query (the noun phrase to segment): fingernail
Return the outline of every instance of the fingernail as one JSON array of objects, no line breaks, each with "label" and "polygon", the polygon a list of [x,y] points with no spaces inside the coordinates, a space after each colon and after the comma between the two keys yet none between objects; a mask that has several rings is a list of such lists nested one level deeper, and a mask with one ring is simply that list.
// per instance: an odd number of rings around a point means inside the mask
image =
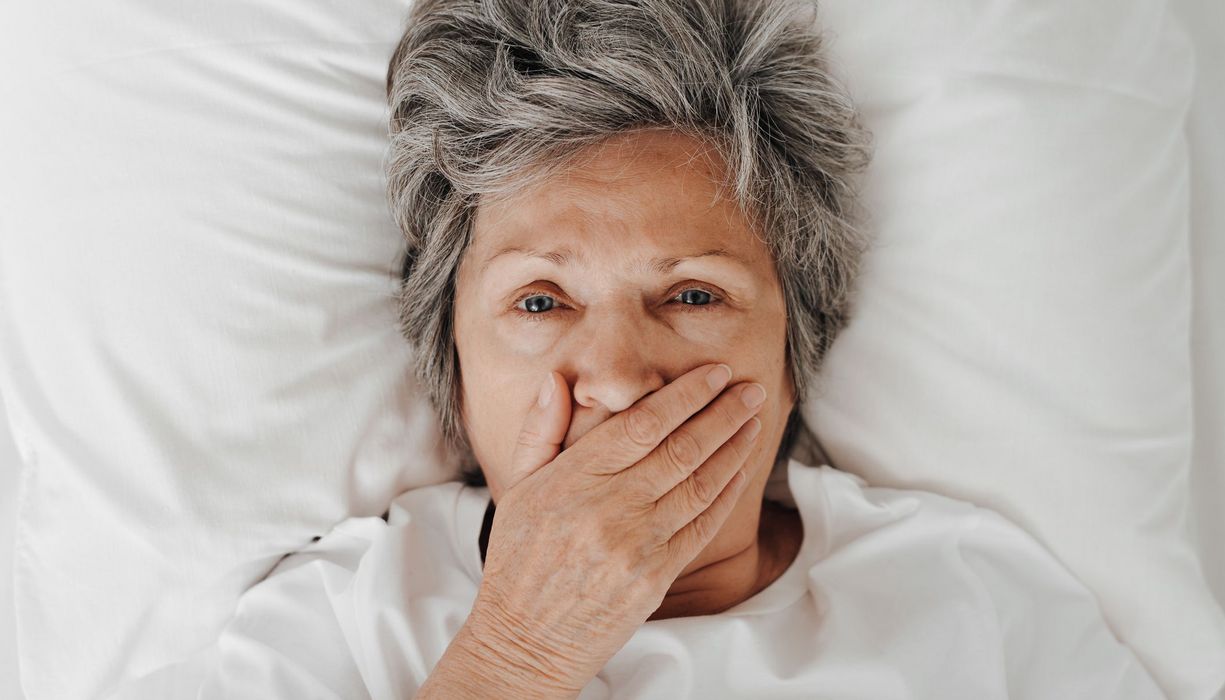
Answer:
[{"label": "fingernail", "polygon": [[742,391],[741,396],[742,400],[747,407],[752,408],[756,407],[762,403],[765,399],[766,395],[763,387],[758,384],[750,384],[747,388]]},{"label": "fingernail", "polygon": [[708,372],[707,381],[711,389],[719,389],[726,385],[732,375],[732,370],[727,364],[720,364]]},{"label": "fingernail", "polygon": [[540,390],[538,401],[538,407],[545,407],[550,401],[553,391],[555,381],[552,372],[550,372]]}]

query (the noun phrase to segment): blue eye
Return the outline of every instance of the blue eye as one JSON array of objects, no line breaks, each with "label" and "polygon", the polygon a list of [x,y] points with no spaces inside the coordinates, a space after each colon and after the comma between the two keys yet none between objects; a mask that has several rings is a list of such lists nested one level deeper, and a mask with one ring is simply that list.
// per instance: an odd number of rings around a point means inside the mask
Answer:
[{"label": "blue eye", "polygon": [[[524,298],[521,300],[529,302],[526,311],[535,314],[551,309],[553,305],[553,298],[545,294],[533,294]],[[545,304],[546,301],[550,303]]]},{"label": "blue eye", "polygon": [[[703,289],[697,288],[690,288],[685,290],[678,296],[683,297],[690,292],[696,292],[699,300],[703,298],[701,295],[708,297],[707,301],[696,304],[690,304],[691,305],[708,305],[713,299],[713,294]],[[694,296],[689,296],[688,299],[693,300]],[[689,302],[684,303],[689,304]]]},{"label": "blue eye", "polygon": [[[542,321],[547,319],[557,303],[554,297],[549,293],[538,290],[533,290],[516,298],[512,310],[519,316],[529,321]],[[721,306],[721,299],[711,290],[690,285],[671,299],[683,299],[680,303],[685,313],[711,311]],[[525,309],[518,306],[522,302],[527,302]]]}]

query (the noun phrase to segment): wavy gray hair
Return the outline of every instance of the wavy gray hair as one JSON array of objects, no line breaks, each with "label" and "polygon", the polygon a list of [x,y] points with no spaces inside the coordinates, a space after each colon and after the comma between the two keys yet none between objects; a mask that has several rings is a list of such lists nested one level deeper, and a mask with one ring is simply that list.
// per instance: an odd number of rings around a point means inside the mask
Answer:
[{"label": "wavy gray hair", "polygon": [[610,136],[637,129],[670,128],[712,144],[729,166],[718,192],[729,192],[773,254],[787,310],[787,362],[797,396],[775,460],[786,458],[802,424],[799,411],[825,353],[848,318],[852,284],[867,242],[852,224],[856,174],[868,165],[868,138],[847,95],[828,74],[812,0],[416,0],[386,74],[391,140],[386,163],[389,207],[408,244],[398,296],[401,330],[414,349],[414,370],[438,415],[448,447],[461,458],[466,483],[484,485],[461,419],[462,382],[452,329],[456,273],[471,239],[471,222],[480,199],[510,196],[571,166],[580,151]]}]

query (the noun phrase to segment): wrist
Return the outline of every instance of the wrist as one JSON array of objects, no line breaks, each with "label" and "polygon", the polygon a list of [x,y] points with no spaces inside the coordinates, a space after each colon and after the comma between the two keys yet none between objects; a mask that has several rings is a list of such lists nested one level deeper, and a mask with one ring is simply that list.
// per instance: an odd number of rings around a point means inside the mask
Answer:
[{"label": "wrist", "polygon": [[508,621],[477,603],[456,639],[460,642],[460,653],[466,656],[471,664],[484,674],[482,681],[496,682],[504,686],[509,682],[516,687],[515,697],[576,699],[587,679],[578,679],[578,674],[572,673],[559,655],[535,646]]}]

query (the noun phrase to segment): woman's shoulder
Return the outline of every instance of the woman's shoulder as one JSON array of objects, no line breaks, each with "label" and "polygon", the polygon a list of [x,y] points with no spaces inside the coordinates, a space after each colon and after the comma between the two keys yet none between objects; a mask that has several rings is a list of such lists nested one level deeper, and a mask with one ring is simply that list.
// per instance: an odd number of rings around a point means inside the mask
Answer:
[{"label": "woman's shoulder", "polygon": [[1010,543],[1024,549],[1041,546],[1030,533],[994,509],[957,497],[922,489],[872,484],[862,477],[826,464],[808,466],[793,459],[788,470],[792,494],[798,507],[823,533],[824,553],[829,554],[852,543],[893,537],[913,548],[927,542],[935,546],[947,547],[950,541],[989,539],[997,543]]},{"label": "woman's shoulder", "polygon": [[998,607],[1049,594],[1074,603],[1092,618],[1100,614],[1094,593],[1031,532],[994,509],[959,498],[920,489],[870,485],[863,478],[823,465],[816,468],[792,465],[792,476],[798,476],[797,498],[805,499],[820,519],[824,549],[817,552],[822,567],[849,573],[879,566],[894,571],[904,567],[907,576],[966,586],[988,593]]},{"label": "woman's shoulder", "polygon": [[[826,466],[791,465],[795,496],[829,527],[828,548],[809,572],[809,586],[825,612],[859,610],[871,620],[879,608],[888,611],[891,635],[906,621],[939,620],[940,629],[956,628],[959,634],[946,640],[950,645],[975,633],[982,650],[997,649],[1011,698],[1067,697],[1070,686],[1085,690],[1078,697],[1159,698],[1160,692],[1131,649],[1114,637],[1094,593],[1030,532],[996,510],[963,499],[919,489],[870,485],[861,477]],[[940,631],[922,629],[927,644],[939,644]],[[913,611],[911,616],[896,616],[898,610]]]}]

